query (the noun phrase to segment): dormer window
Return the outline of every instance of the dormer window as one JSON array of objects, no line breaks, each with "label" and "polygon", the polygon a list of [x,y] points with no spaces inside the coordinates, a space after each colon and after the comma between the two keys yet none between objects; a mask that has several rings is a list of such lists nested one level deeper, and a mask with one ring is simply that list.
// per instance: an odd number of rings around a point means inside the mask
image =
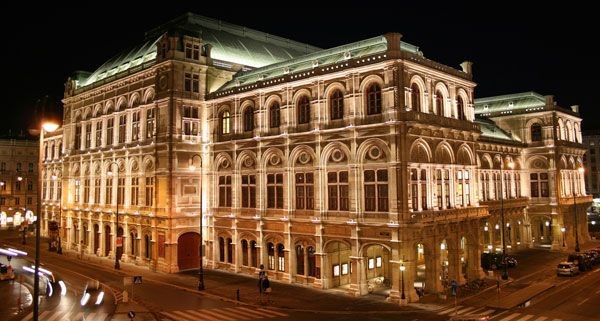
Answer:
[{"label": "dormer window", "polygon": [[200,51],[200,47],[198,44],[186,43],[185,48],[185,55],[186,59],[190,59],[199,60]]}]

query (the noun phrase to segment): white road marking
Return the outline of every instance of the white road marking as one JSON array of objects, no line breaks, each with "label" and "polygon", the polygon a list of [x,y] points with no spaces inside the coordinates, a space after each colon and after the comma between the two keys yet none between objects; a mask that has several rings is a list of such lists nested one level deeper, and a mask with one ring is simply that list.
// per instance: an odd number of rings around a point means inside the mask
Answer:
[{"label": "white road marking", "polygon": [[519,316],[520,315],[522,314],[519,313],[514,313],[510,315],[509,316],[502,319],[499,321],[508,321],[513,319]]},{"label": "white road marking", "polygon": [[547,319],[547,317],[543,316],[541,317],[540,317],[532,321],[543,321]]}]

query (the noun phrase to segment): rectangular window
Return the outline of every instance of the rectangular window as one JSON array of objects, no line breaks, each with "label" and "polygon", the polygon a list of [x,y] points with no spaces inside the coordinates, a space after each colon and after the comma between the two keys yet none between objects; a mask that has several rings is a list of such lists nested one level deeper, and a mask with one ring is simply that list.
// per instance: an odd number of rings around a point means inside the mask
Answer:
[{"label": "rectangular window", "polygon": [[100,194],[101,184],[101,180],[100,178],[96,178],[95,180],[94,178],[94,204],[100,204]]},{"label": "rectangular window", "polygon": [[414,212],[418,210],[418,176],[417,169],[410,169],[410,192],[411,208]]},{"label": "rectangular window", "polygon": [[241,189],[242,187],[242,208],[256,208],[256,175],[242,175],[242,184]]},{"label": "rectangular window", "polygon": [[5,197],[0,197],[0,205],[6,205],[6,202],[5,199],[6,201]]},{"label": "rectangular window", "polygon": [[187,92],[191,92],[192,90],[192,74],[190,73],[185,73],[184,80],[184,91]]},{"label": "rectangular window", "polygon": [[340,265],[338,264],[336,264],[332,266],[333,272],[333,276],[340,276]]},{"label": "rectangular window", "polygon": [[112,205],[112,197],[113,181],[113,177],[111,176],[106,179],[105,194],[105,204],[108,205]]},{"label": "rectangular window", "polygon": [[138,204],[139,196],[139,178],[137,177],[132,177],[131,180],[131,193],[130,198],[131,196],[130,205],[135,206],[139,205]]},{"label": "rectangular window", "polygon": [[296,193],[296,209],[305,209],[307,210],[314,209],[314,186],[313,173],[295,173]]},{"label": "rectangular window", "polygon": [[277,174],[267,174],[267,208],[283,208],[283,174],[279,173]]},{"label": "rectangular window", "polygon": [[442,170],[437,168],[436,173],[436,185],[437,201],[437,205],[440,209],[444,208],[443,203],[443,177]]},{"label": "rectangular window", "polygon": [[126,133],[127,115],[125,114],[119,116],[119,123],[118,142],[120,144],[125,143],[126,137]]},{"label": "rectangular window", "polygon": [[29,191],[33,191],[33,182],[30,180],[28,180],[27,185],[27,190]]},{"label": "rectangular window", "polygon": [[427,199],[428,201],[427,186],[427,181],[428,183],[427,176],[427,170],[425,169],[421,169],[420,181],[421,191],[421,207],[424,211],[428,209],[428,204]]},{"label": "rectangular window", "polygon": [[151,138],[154,136],[155,130],[155,114],[154,109],[148,109],[146,112],[146,138]]},{"label": "rectangular window", "polygon": [[140,139],[140,111],[136,111],[132,113],[132,141],[136,141]]},{"label": "rectangular window", "polygon": [[77,203],[81,202],[80,201],[80,180],[76,178],[75,183],[74,198],[74,202]]},{"label": "rectangular window", "polygon": [[29,163],[28,166],[28,172],[32,173],[33,171],[33,163]]},{"label": "rectangular window", "polygon": [[90,199],[90,180],[89,178],[85,178],[84,181],[84,188],[83,203],[88,203]]},{"label": "rectangular window", "polygon": [[531,197],[538,197],[540,196],[539,189],[539,180],[538,182],[539,174],[537,173],[531,173],[530,176],[530,189]]},{"label": "rectangular window", "polygon": [[92,124],[93,123],[89,122],[85,125],[85,148],[87,149],[91,147],[92,131]]},{"label": "rectangular window", "polygon": [[120,178],[118,179],[117,194],[117,201],[118,205],[124,205],[125,191],[125,178]]},{"label": "rectangular window", "polygon": [[364,170],[364,187],[365,211],[380,212],[384,212],[388,210],[388,174],[386,169],[382,169],[378,170]]},{"label": "rectangular window", "polygon": [[27,197],[27,205],[32,205],[32,197]]},{"label": "rectangular window", "polygon": [[106,146],[110,146],[113,145],[113,141],[114,133],[113,135],[114,129],[114,118],[112,117],[108,119],[107,119],[106,138]]},{"label": "rectangular window", "polygon": [[549,188],[548,177],[548,173],[540,173],[540,191],[541,197],[549,197]]},{"label": "rectangular window", "polygon": [[15,183],[15,190],[17,191],[21,191],[21,181],[18,181],[18,179]]},{"label": "rectangular window", "polygon": [[97,123],[96,121],[95,136],[95,147],[98,148],[102,146],[102,121],[98,121]]},{"label": "rectangular window", "polygon": [[154,202],[153,203],[154,197],[154,177],[146,177],[145,184],[145,205],[148,206],[153,206]]},{"label": "rectangular window", "polygon": [[231,176],[227,175],[225,176],[219,176],[219,206],[222,207],[231,207],[232,198],[231,191]]},{"label": "rectangular window", "polygon": [[19,197],[15,197],[15,205],[20,205],[20,198]]},{"label": "rectangular window", "polygon": [[376,267],[382,267],[382,258],[381,256],[377,256],[376,259]]},{"label": "rectangular window", "polygon": [[339,172],[328,172],[328,209],[334,211],[349,211],[349,194],[348,171],[341,171]]},{"label": "rectangular window", "polygon": [[185,46],[185,55],[186,59],[191,59],[192,57],[192,44],[190,43],[186,43]]},{"label": "rectangular window", "polygon": [[76,125],[75,129],[74,146],[75,149],[78,150],[81,148],[81,133],[82,129],[81,125]]},{"label": "rectangular window", "polygon": [[193,74],[192,81],[192,92],[197,93],[199,93],[199,75],[197,74]]},{"label": "rectangular window", "polygon": [[375,267],[375,262],[374,258],[368,258],[368,269],[374,269]]}]

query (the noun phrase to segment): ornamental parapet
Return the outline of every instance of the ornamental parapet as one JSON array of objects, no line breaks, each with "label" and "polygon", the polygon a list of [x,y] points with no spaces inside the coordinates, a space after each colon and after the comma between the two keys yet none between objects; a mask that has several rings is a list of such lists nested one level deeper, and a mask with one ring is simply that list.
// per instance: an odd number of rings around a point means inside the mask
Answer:
[{"label": "ornamental parapet", "polygon": [[529,204],[529,197],[521,197],[519,198],[515,198],[505,199],[501,201],[500,200],[496,200],[480,201],[480,205],[489,207],[489,211],[494,211],[499,210],[503,207],[505,209],[518,208],[523,207],[527,207]]},{"label": "ornamental parapet", "polygon": [[489,214],[486,207],[467,207],[463,208],[459,208],[442,210],[431,210],[415,212],[411,213],[409,221],[407,223],[411,224],[443,222],[451,222],[462,221],[470,219],[487,218]]}]

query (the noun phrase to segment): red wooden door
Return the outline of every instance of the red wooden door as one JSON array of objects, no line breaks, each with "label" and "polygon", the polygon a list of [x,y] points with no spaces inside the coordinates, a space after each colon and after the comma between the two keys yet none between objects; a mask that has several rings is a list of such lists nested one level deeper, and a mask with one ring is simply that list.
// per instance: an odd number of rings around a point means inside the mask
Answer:
[{"label": "red wooden door", "polygon": [[198,233],[189,232],[181,235],[178,240],[178,262],[179,270],[185,270],[190,269],[199,268],[199,241],[200,237]]}]

